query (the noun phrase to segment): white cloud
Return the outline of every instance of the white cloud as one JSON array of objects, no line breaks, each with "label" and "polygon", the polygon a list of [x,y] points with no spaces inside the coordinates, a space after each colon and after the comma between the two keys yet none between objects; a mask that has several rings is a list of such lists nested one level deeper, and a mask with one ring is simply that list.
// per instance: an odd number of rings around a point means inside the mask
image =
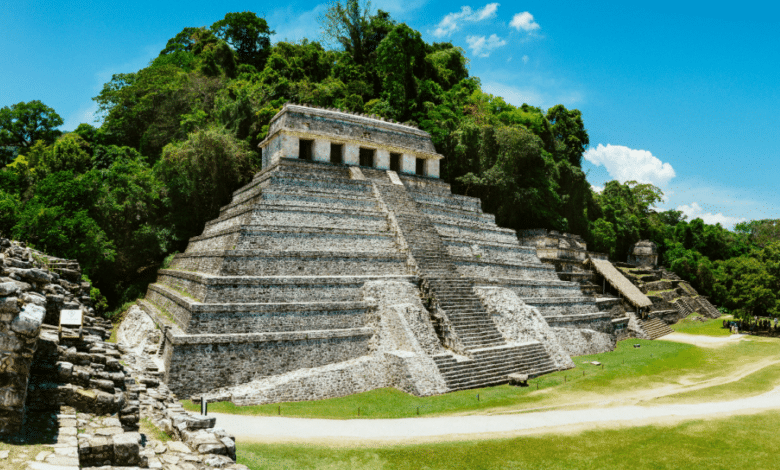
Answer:
[{"label": "white cloud", "polygon": [[676,209],[686,215],[689,221],[698,218],[702,219],[707,224],[714,224],[719,223],[726,228],[731,229],[737,223],[745,221],[747,219],[726,216],[721,213],[713,214],[710,212],[704,212],[704,211],[697,202],[693,202],[689,205],[679,205]]},{"label": "white cloud", "polygon": [[524,64],[527,64],[529,60],[529,56],[527,55],[523,55],[522,60]]},{"label": "white cloud", "polygon": [[584,155],[584,159],[597,166],[604,166],[612,178],[616,179],[622,183],[633,180],[642,183],[648,183],[662,187],[677,175],[670,164],[662,162],[649,151],[633,149],[624,146],[599,144],[596,148],[589,148]]},{"label": "white cloud", "polygon": [[492,34],[488,39],[484,36],[468,36],[466,39],[468,46],[477,57],[488,57],[491,51],[499,47],[506,45],[506,41],[500,38],[496,34]]},{"label": "white cloud", "polygon": [[602,186],[597,186],[591,185],[591,189],[595,192],[597,193],[601,193],[604,189],[604,187]]},{"label": "white cloud", "polygon": [[540,25],[534,21],[533,15],[526,11],[521,13],[515,14],[513,18],[510,23],[510,26],[513,27],[519,31],[523,30],[527,32],[531,32],[535,30],[540,29]]},{"label": "white cloud", "polygon": [[495,17],[497,9],[500,4],[498,3],[491,3],[486,5],[475,13],[475,17],[473,21],[481,21],[487,19]]},{"label": "white cloud", "polygon": [[439,38],[447,36],[460,29],[460,22],[477,22],[492,18],[496,16],[496,12],[499,5],[498,3],[491,3],[486,5],[482,8],[474,11],[468,6],[463,6],[460,11],[447,14],[439,23],[433,33],[433,35]]}]

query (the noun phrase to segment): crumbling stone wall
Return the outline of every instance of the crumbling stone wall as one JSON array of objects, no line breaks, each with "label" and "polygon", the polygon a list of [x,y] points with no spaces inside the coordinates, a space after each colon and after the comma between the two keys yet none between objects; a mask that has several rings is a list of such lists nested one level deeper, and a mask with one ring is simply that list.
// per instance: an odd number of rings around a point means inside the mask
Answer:
[{"label": "crumbling stone wall", "polygon": [[25,304],[20,309],[19,288],[12,282],[0,283],[0,293],[5,294],[0,300],[0,434],[11,434],[20,430],[23,422],[28,383],[33,356],[37,347],[39,333],[45,314],[43,307],[33,304]]},{"label": "crumbling stone wall", "polygon": [[22,244],[0,238],[0,434],[10,434],[19,431],[23,423],[27,393],[35,353],[38,348],[38,337],[44,323],[58,319],[60,310],[80,305],[77,299],[83,295],[83,288],[72,275],[81,276],[78,272],[63,268],[63,277],[46,269],[46,262],[63,260],[50,259]]}]

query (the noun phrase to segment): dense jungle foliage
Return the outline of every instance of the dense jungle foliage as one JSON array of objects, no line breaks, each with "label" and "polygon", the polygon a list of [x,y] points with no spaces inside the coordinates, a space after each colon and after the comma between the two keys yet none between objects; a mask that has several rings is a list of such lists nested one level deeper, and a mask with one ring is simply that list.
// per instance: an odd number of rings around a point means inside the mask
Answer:
[{"label": "dense jungle foliage", "polygon": [[430,133],[438,152],[444,155],[442,174],[456,193],[480,197],[485,211],[495,214],[499,225],[515,229],[546,228],[583,235],[592,250],[606,252],[615,260],[624,260],[631,244],[644,237],[658,242],[664,263],[718,303],[743,315],[777,314],[780,276],[780,248],[777,221],[758,221],[740,225],[734,232],[696,220],[686,222],[680,212],[654,210],[662,195],[658,188],[646,184],[610,182],[600,194],[593,192],[580,165],[589,140],[580,111],[558,105],[546,110],[525,104],[517,107],[482,91],[479,79],[470,75],[463,50],[448,43],[425,43],[419,33],[381,11],[370,13],[353,0],[333,5],[322,19],[324,37],[334,48],[306,40],[271,44],[272,31],[266,21],[250,12],[230,13],[209,27],[185,27],[148,66],[136,72],[115,74],[95,98],[103,117],[100,127],[85,123],[67,134],[57,130],[64,120],[39,100],[0,108],[0,198],[0,234],[23,240],[52,255],[78,259],[84,270],[105,295],[111,308],[141,295],[167,254],[182,250],[230,198],[232,191],[249,181],[260,165],[257,145],[266,135],[270,119],[289,101],[364,113],[415,124]]}]

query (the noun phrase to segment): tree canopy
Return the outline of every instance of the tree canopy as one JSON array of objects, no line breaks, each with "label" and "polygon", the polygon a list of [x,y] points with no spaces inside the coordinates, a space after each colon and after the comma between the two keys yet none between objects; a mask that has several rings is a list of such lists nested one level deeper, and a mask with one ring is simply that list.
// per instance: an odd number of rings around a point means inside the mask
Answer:
[{"label": "tree canopy", "polygon": [[0,167],[10,162],[16,155],[23,154],[39,140],[49,144],[62,133],[56,128],[63,124],[63,119],[51,108],[37,100],[27,102],[21,102],[13,105],[0,108]]}]

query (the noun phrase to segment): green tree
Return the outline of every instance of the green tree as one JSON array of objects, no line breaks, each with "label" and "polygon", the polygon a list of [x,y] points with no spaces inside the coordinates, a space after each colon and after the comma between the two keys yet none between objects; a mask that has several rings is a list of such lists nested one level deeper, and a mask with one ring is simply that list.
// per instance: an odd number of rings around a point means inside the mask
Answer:
[{"label": "green tree", "polygon": [[581,160],[586,148],[589,144],[589,137],[586,130],[579,110],[567,110],[563,105],[559,104],[549,109],[546,117],[552,127],[552,131],[555,141],[555,149],[556,153],[573,165],[579,167],[581,166]]},{"label": "green tree", "polygon": [[181,242],[201,232],[205,222],[217,216],[220,207],[228,203],[234,190],[249,181],[257,167],[255,154],[245,142],[238,141],[233,135],[221,128],[208,128],[189,135],[186,141],[167,145],[163,151],[162,158],[155,167],[155,172],[168,189],[168,196],[171,204],[168,224],[174,228],[176,238]]},{"label": "green tree", "polygon": [[21,202],[17,194],[9,193],[0,188],[0,237],[10,238],[13,228],[16,224],[19,216],[19,209],[21,206]]},{"label": "green tree", "polygon": [[96,188],[92,181],[69,170],[51,173],[37,183],[34,197],[25,204],[12,231],[14,238],[27,241],[40,250],[59,257],[78,259],[85,273],[89,275],[112,261],[115,255],[114,245],[104,231],[90,215],[90,210],[96,195]]},{"label": "green tree", "polygon": [[[663,194],[659,188],[649,184],[640,184],[635,181],[629,181],[624,184],[614,181],[606,182],[604,190],[594,196],[595,208],[589,215],[593,223],[601,219],[611,224],[615,233],[615,241],[614,250],[609,250],[613,260],[624,260],[631,245],[643,238],[653,238],[656,212],[654,208],[656,203],[660,202]],[[588,241],[604,247],[604,239],[595,239],[595,235],[591,235]],[[591,228],[591,233],[598,228],[592,223]]]},{"label": "green tree", "polygon": [[0,108],[0,167],[10,163],[17,154],[23,154],[39,140],[49,143],[53,142],[61,133],[57,128],[64,123],[63,119],[52,109],[38,100],[27,102],[21,102],[13,105]]},{"label": "green tree", "polygon": [[168,208],[164,203],[166,188],[143,159],[136,159],[120,157],[115,159],[107,168],[91,170],[84,178],[96,189],[89,210],[90,214],[111,241],[115,251],[114,259],[109,268],[98,271],[102,291],[113,301],[120,300],[123,291],[145,276],[145,272],[158,266],[160,261],[173,247],[173,236],[171,228],[166,225],[164,216]]},{"label": "green tree", "polygon": [[355,63],[361,65],[366,62],[367,54],[363,47],[369,35],[369,26],[371,22],[370,7],[370,2],[366,1],[361,5],[360,0],[347,0],[343,3],[337,0],[330,3],[324,14],[320,18],[324,38],[331,44],[340,46],[353,57]]},{"label": "green tree", "polygon": [[160,55],[165,55],[174,54],[178,52],[191,52],[196,41],[194,38],[196,32],[202,28],[192,27],[185,27],[182,31],[168,41],[165,48],[160,53]]},{"label": "green tree", "polygon": [[377,69],[382,81],[382,98],[394,112],[389,117],[403,121],[408,120],[418,111],[418,97],[420,85],[420,78],[424,78],[428,64],[426,60],[426,48],[419,32],[413,30],[403,23],[395,27],[380,44],[377,50],[378,60]]},{"label": "green tree", "polygon": [[88,143],[77,134],[73,133],[69,133],[61,137],[52,145],[47,148],[38,158],[38,167],[47,173],[51,173],[68,170],[72,170],[76,173],[84,173],[91,167],[90,148]]},{"label": "green tree", "polygon": [[719,262],[715,275],[718,286],[716,286],[717,300],[744,319],[750,319],[756,316],[780,316],[780,303],[777,298],[780,290],[780,246],[779,242],[773,242],[762,249],[757,250],[750,255],[744,255]]},{"label": "green tree", "polygon": [[239,62],[251,65],[259,69],[263,67],[270,47],[270,36],[276,32],[270,30],[265,19],[257,17],[255,13],[246,11],[242,12],[227,13],[223,19],[212,24],[211,29],[217,37],[225,41],[234,48],[238,56]]}]

